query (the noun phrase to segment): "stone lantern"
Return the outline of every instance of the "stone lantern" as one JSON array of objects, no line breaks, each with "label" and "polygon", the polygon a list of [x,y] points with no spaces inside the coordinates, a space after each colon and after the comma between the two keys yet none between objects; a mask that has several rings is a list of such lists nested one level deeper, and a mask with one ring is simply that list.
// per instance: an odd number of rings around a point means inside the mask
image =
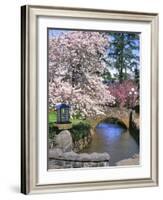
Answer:
[{"label": "stone lantern", "polygon": [[57,122],[55,123],[60,124],[65,124],[70,123],[70,116],[69,109],[70,111],[70,106],[64,103],[60,103],[56,105],[57,117]]}]

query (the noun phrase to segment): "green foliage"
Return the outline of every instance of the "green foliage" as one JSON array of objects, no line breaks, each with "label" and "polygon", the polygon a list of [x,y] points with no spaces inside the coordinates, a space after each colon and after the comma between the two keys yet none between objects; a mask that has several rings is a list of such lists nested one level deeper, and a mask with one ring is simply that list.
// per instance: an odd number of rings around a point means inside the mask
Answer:
[{"label": "green foliage", "polygon": [[74,141],[78,141],[80,139],[84,138],[84,137],[89,135],[91,126],[90,125],[88,122],[84,122],[85,121],[75,124],[72,125],[72,129],[69,131],[73,134],[72,135]]},{"label": "green foliage", "polygon": [[137,84],[139,85],[139,80],[140,74],[139,69],[135,68],[134,73],[135,77],[134,77]]},{"label": "green foliage", "polygon": [[[70,130],[71,133],[74,141],[76,141],[82,138],[83,138],[89,134],[91,126],[90,125],[86,120],[78,119],[79,118],[74,118],[71,120],[72,124],[72,128]],[[58,133],[62,131],[60,130],[56,127],[55,128],[56,117],[56,113],[55,111],[51,111],[50,113],[49,111],[49,118],[48,116],[49,122],[49,135],[48,133],[49,139],[52,139],[56,136],[54,135],[60,134]]]},{"label": "green foliage", "polygon": [[60,130],[58,128],[54,126],[54,123],[49,123],[49,135],[48,133],[49,139],[53,139],[58,133],[59,135]]},{"label": "green foliage", "polygon": [[49,111],[48,119],[49,123],[51,123],[56,122],[57,118],[56,114],[57,116],[56,111],[51,111],[50,113]]},{"label": "green foliage", "polygon": [[108,84],[115,82],[115,81],[117,78],[116,79],[116,74],[112,76],[112,74],[108,71],[104,72],[104,74],[102,75],[103,81],[103,83]]},{"label": "green foliage", "polygon": [[113,33],[109,33],[110,39],[108,55],[108,59],[104,60],[109,64],[107,65],[111,66],[116,69],[118,73],[117,72],[118,79],[120,82],[129,78],[128,75],[129,77],[128,71],[132,71],[134,75],[135,71],[137,73],[135,78],[139,78],[138,74],[139,72],[135,70],[138,70],[139,60],[139,34],[137,33],[116,32],[111,32]]}]

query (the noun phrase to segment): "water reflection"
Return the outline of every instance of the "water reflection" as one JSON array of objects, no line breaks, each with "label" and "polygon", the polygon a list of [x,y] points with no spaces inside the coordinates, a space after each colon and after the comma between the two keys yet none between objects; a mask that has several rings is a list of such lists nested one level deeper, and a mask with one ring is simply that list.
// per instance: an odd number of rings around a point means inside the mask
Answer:
[{"label": "water reflection", "polygon": [[102,132],[102,136],[105,136],[105,140],[112,140],[112,142],[116,140],[119,140],[119,137],[121,137],[121,135],[125,130],[119,126],[118,126],[115,124],[109,124],[109,125],[106,123],[102,123],[98,125],[96,129],[97,132],[101,132],[102,130],[103,134]]},{"label": "water reflection", "polygon": [[103,123],[105,122],[101,123],[96,127],[96,133],[93,137],[93,139],[91,143],[88,148],[87,148],[82,152],[89,152],[87,153],[98,152],[108,152],[110,155],[111,156],[110,163],[111,166],[114,166],[116,162],[118,162],[120,160],[132,157],[134,154],[139,153],[139,147],[135,140],[134,139],[129,133],[129,131],[121,127],[120,125],[111,123]]}]

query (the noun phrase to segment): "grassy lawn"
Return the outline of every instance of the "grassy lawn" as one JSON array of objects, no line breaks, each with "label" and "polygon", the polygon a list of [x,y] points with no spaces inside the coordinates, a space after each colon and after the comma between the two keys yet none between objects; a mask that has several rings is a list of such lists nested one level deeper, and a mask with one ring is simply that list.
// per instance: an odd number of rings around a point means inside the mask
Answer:
[{"label": "grassy lawn", "polygon": [[57,122],[56,121],[57,119],[56,112],[49,112],[49,123]]},{"label": "grassy lawn", "polygon": [[[51,111],[50,113],[49,111],[49,123],[53,123],[56,122],[57,118],[56,113],[55,111]],[[81,122],[83,122],[87,120],[73,119],[71,121],[73,125],[75,125]]]}]

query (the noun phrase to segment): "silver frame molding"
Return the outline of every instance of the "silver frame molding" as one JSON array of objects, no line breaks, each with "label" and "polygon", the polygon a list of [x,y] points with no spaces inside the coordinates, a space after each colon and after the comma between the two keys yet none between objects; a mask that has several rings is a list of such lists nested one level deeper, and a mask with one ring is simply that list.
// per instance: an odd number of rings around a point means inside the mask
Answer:
[{"label": "silver frame molding", "polygon": [[[25,194],[33,193],[60,192],[76,191],[97,190],[138,187],[154,186],[158,186],[158,13],[145,13],[122,11],[117,11],[101,10],[77,8],[52,7],[44,6],[22,6],[21,9],[21,192]],[[148,22],[151,26],[151,106],[151,137],[151,174],[150,178],[144,179],[117,180],[92,182],[82,182],[63,184],[47,184],[41,185],[37,183],[37,156],[36,152],[37,134],[37,95],[37,68],[36,57],[37,53],[36,40],[36,29],[37,25],[36,21],[38,16],[51,16],[92,19],[101,19],[106,20],[110,19],[115,20],[124,20],[140,22]]]}]

